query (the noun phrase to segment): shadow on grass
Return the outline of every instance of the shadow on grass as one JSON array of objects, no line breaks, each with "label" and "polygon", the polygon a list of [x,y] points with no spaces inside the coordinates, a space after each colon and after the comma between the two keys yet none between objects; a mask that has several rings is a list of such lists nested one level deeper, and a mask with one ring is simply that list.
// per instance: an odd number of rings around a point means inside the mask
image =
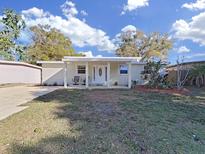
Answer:
[{"label": "shadow on grass", "polygon": [[50,137],[43,139],[35,145],[34,146],[30,145],[19,144],[15,143],[12,146],[12,153],[17,154],[21,153],[24,154],[47,154],[45,153],[49,154],[56,153],[56,154],[67,153],[78,153],[76,148],[75,150],[74,147],[70,147],[70,144],[75,144],[76,141],[75,138],[71,138],[63,136],[56,136],[54,137]]},{"label": "shadow on grass", "polygon": [[[59,104],[52,113],[60,119],[65,119],[71,126],[71,131],[75,135],[70,135],[66,133],[62,132],[47,137],[40,140],[37,144],[32,145],[14,143],[11,149],[13,153],[90,153],[170,153],[205,152],[204,146],[205,136],[203,132],[205,128],[205,106],[199,102],[202,100],[191,97],[182,97],[163,94],[163,95],[155,93],[146,94],[133,91],[107,90],[108,91],[100,90],[89,91],[85,90],[58,90],[51,93],[40,97],[34,100],[34,102],[49,103],[55,103]],[[193,135],[196,135],[198,139],[193,138]],[[117,96],[120,98],[112,98]]]},{"label": "shadow on grass", "polygon": [[[93,91],[77,90],[58,90],[48,94],[35,99],[32,103],[54,103],[58,104],[53,112],[57,119],[62,119],[66,120],[72,128],[68,131],[72,132],[72,135],[66,132],[56,132],[56,135],[50,136],[40,140],[37,144],[33,144],[27,143],[19,144],[18,142],[14,142],[11,149],[12,153],[97,153],[109,153],[113,152],[118,153],[122,152],[126,153],[126,148],[120,147],[119,144],[120,144],[115,133],[112,133],[115,131],[112,125],[117,118],[123,118],[120,112],[116,110],[111,102],[98,102],[97,100],[89,101],[86,96]],[[105,93],[102,89],[100,92]],[[64,134],[62,135],[58,135],[59,134]]]}]

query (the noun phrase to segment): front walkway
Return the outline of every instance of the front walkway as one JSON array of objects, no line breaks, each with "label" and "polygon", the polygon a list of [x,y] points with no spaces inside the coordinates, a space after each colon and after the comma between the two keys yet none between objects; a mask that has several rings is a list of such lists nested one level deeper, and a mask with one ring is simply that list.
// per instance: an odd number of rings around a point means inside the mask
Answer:
[{"label": "front walkway", "polygon": [[26,106],[21,106],[21,105],[26,103],[29,101],[30,101],[35,98],[53,91],[59,88],[60,87],[46,87],[36,86],[32,86],[20,85],[22,86],[4,87],[0,87],[0,120],[4,119],[13,114],[21,111],[28,107]]}]

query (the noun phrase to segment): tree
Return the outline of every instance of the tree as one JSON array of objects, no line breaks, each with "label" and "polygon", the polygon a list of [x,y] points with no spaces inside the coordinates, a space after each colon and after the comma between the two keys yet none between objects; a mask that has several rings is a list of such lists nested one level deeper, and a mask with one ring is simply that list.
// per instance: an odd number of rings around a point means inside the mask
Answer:
[{"label": "tree", "polygon": [[147,81],[148,86],[152,87],[153,88],[157,88],[161,87],[162,88],[168,87],[171,85],[167,82],[166,77],[167,79],[167,74],[164,70],[164,64],[160,61],[150,61],[146,63],[145,67],[143,72],[140,73],[143,75],[143,80]]},{"label": "tree", "polygon": [[41,60],[45,61],[52,60],[60,60],[65,56],[78,56],[80,55],[75,53],[73,48],[72,47],[72,43],[69,38],[65,37],[61,32],[54,28],[50,28],[50,26],[46,25],[47,26],[37,25],[39,26],[34,26],[30,28],[33,33],[34,33],[33,38],[33,43],[28,47],[28,51],[27,53],[28,57],[28,61],[32,63],[36,63],[36,61]]},{"label": "tree", "polygon": [[149,60],[151,58],[158,58],[163,61],[167,61],[168,52],[172,47],[172,43],[169,39],[167,34],[160,35],[162,34],[158,33],[154,32],[156,33],[152,33],[147,37],[145,39],[145,44],[143,46],[142,55],[143,59]]},{"label": "tree", "polygon": [[185,67],[185,65],[183,65],[184,59],[184,58],[183,56],[180,63],[180,58],[178,58],[177,63],[177,88],[179,89],[183,88],[183,87],[186,82],[188,78],[189,72],[190,74],[190,69]]},{"label": "tree", "polygon": [[205,65],[197,65],[193,67],[190,72],[190,76],[189,77],[191,81],[191,85],[193,85],[193,81],[195,80],[196,85],[199,87],[203,86],[204,84],[205,86]]},{"label": "tree", "polygon": [[119,37],[119,46],[117,50],[116,51],[116,55],[121,56],[138,56],[142,57],[142,60],[150,61],[148,60],[158,58],[159,60],[166,61],[167,59],[168,52],[172,47],[172,43],[168,37],[168,35],[167,34],[153,33],[146,35],[143,32],[139,31],[125,31],[127,32],[123,32]]},{"label": "tree", "polygon": [[137,32],[138,34],[139,35],[135,35],[135,31],[126,31],[128,32],[124,32],[120,34],[119,39],[118,45],[119,45],[118,49],[116,51],[116,55],[122,57],[139,57],[140,55],[140,53],[136,45],[137,41],[137,39],[142,40],[143,40],[142,34],[143,35],[141,32]]},{"label": "tree", "polygon": [[3,56],[4,59],[9,60],[13,60],[15,57],[15,53],[21,57],[22,57],[22,52],[18,52],[20,51],[18,49],[20,48],[16,41],[20,34],[21,30],[23,30],[25,27],[25,23],[21,16],[17,14],[16,13],[15,11],[8,9],[7,9],[3,12],[3,16],[1,20],[0,18],[0,25],[1,23],[3,27],[1,31],[0,32],[0,56]]}]

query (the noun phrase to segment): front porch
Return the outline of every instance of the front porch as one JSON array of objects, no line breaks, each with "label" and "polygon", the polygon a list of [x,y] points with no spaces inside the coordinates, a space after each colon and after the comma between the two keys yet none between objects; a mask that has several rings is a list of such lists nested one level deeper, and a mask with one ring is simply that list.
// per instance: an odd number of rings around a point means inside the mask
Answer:
[{"label": "front porch", "polygon": [[[64,61],[64,86],[65,88],[76,89],[127,89],[131,88],[132,81],[131,80],[131,67],[132,69],[131,61],[125,60],[119,61],[111,61],[113,60],[105,61],[91,61],[83,59],[85,61],[76,61],[76,59],[70,58],[62,60]],[[124,72],[120,70],[121,67],[125,67],[125,68]]]}]

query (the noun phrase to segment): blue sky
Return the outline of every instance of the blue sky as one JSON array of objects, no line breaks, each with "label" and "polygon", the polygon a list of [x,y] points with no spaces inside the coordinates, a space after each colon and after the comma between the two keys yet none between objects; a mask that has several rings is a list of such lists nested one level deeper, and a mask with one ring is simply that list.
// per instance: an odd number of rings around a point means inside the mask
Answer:
[{"label": "blue sky", "polygon": [[[39,23],[44,24],[48,24],[62,31],[65,35],[70,37],[76,50],[80,52],[81,51],[87,52],[88,56],[114,56],[114,51],[115,47],[114,42],[116,35],[120,33],[124,27],[131,29],[137,28],[147,33],[153,32],[168,33],[174,42],[174,46],[169,55],[169,61],[174,64],[178,56],[184,56],[186,61],[205,60],[205,0],[124,0],[64,0],[28,0],[1,0],[0,5],[1,13],[4,8],[11,8],[22,14],[25,19],[28,26],[31,26]],[[21,40],[29,42],[30,36],[27,32],[23,32]]]}]

